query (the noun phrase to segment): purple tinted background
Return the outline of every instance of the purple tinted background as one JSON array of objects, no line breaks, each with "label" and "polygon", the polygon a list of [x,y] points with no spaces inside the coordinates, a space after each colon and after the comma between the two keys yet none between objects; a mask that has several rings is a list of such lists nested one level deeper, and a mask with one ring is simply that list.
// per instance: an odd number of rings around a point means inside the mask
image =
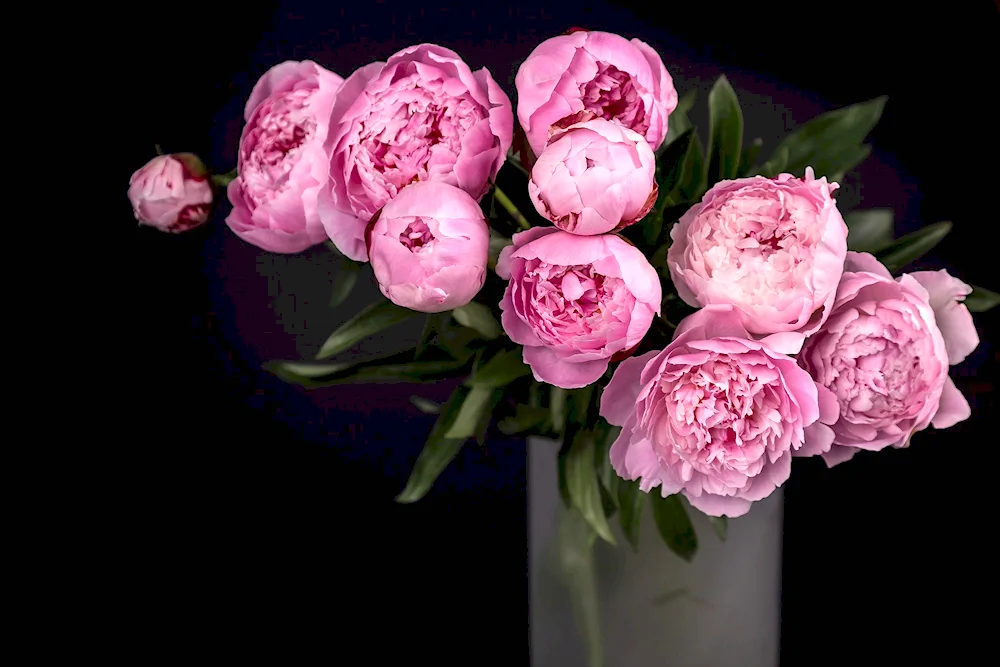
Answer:
[{"label": "purple tinted background", "polygon": [[[331,330],[378,294],[367,273],[352,298],[337,311],[329,310],[329,255],[322,247],[291,257],[267,254],[238,240],[221,224],[229,204],[221,204],[210,227],[178,238],[137,229],[133,273],[148,291],[134,318],[140,353],[157,350],[157,370],[137,389],[134,410],[165,444],[131,450],[129,463],[140,473],[122,482],[136,500],[140,561],[161,574],[143,580],[144,599],[160,606],[181,605],[173,649],[204,639],[241,653],[265,638],[297,638],[331,652],[374,650],[387,662],[412,654],[439,664],[465,664],[486,655],[500,664],[526,664],[527,613],[524,444],[500,439],[466,449],[424,502],[404,508],[393,503],[433,421],[408,405],[412,393],[443,399],[451,386],[347,386],[305,393],[261,372],[260,363],[273,358],[309,358]],[[488,66],[509,93],[517,65],[538,42],[575,24],[640,37],[660,51],[680,91],[700,90],[695,120],[704,129],[706,94],[714,78],[725,71],[741,98],[749,137],[761,136],[767,152],[795,124],[835,107],[889,93],[887,112],[871,138],[876,153],[847,179],[838,198],[843,208],[889,206],[896,210],[899,233],[939,219],[953,219],[957,229],[924,264],[954,268],[967,281],[999,288],[992,265],[976,256],[996,216],[979,181],[996,160],[996,132],[979,90],[991,72],[988,45],[997,35],[997,11],[990,3],[972,4],[961,13],[906,11],[906,21],[859,2],[776,12],[748,6],[645,9],[638,3],[463,7],[386,2],[352,5],[285,2],[242,7],[207,6],[197,21],[161,13],[151,18],[136,48],[163,41],[149,58],[150,78],[138,91],[133,168],[149,158],[154,141],[168,151],[195,150],[220,172],[234,165],[244,102],[257,76],[281,60],[310,58],[342,74],[412,43],[431,40],[459,51],[472,67]],[[865,457],[829,472],[815,461],[800,462],[787,486],[782,639],[782,664],[836,664],[862,651],[869,656],[948,655],[973,648],[953,642],[981,622],[962,603],[988,563],[974,543],[988,491],[970,480],[966,461],[987,460],[996,370],[996,314],[977,317],[985,342],[957,371],[957,381],[973,403],[974,418],[947,432],[922,434],[912,449]],[[367,352],[403,347],[417,330],[399,328],[360,346]]]}]

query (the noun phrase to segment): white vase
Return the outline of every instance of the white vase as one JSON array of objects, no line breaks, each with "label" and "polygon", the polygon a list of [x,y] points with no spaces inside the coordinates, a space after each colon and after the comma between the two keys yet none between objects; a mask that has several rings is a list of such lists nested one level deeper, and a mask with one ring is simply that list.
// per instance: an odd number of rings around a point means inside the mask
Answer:
[{"label": "white vase", "polygon": [[557,546],[558,522],[563,509],[558,490],[556,460],[559,444],[549,439],[532,437],[528,441],[528,485],[530,604],[529,617],[532,667],[586,667],[600,663],[604,667],[777,667],[779,654],[782,497],[780,490],[754,506],[747,515],[729,521],[727,542],[720,541],[703,515],[692,512],[699,548],[691,564],[671,553],[659,537],[648,506],[644,513],[638,554],[634,553],[622,534],[617,519],[613,523],[617,548],[598,540],[593,550],[593,567],[603,660],[595,663],[588,655],[588,642],[574,616],[572,599],[561,575]]}]

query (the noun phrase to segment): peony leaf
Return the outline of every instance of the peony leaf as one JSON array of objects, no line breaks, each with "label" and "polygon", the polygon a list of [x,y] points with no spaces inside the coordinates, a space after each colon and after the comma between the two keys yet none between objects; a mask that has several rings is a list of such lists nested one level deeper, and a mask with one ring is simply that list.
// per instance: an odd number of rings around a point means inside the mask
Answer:
[{"label": "peony leaf", "polygon": [[728,521],[726,516],[715,517],[706,515],[707,518],[718,538],[722,541],[726,541],[728,532]]},{"label": "peony leaf", "polygon": [[558,433],[564,432],[566,421],[566,407],[567,391],[559,387],[551,386],[550,397],[551,422],[554,430]]},{"label": "peony leaf", "polygon": [[684,134],[693,127],[688,115],[695,103],[697,94],[697,90],[692,90],[680,97],[677,106],[669,116],[668,131],[663,143],[662,143],[657,152],[658,157],[672,144]]},{"label": "peony leaf", "polygon": [[891,244],[893,240],[893,210],[884,208],[877,208],[868,210],[854,211],[844,216],[849,232],[847,241],[849,250],[860,252],[875,253]]},{"label": "peony leaf", "polygon": [[862,147],[863,142],[880,118],[887,100],[886,95],[878,98],[823,114],[797,128],[778,145],[769,160],[753,172],[772,178],[783,172],[789,172],[799,177],[803,176],[807,166],[813,167],[816,177],[840,178],[847,171],[855,166],[868,155],[869,149]]},{"label": "peony leaf", "polygon": [[996,306],[1000,301],[1000,294],[984,288],[973,285],[973,292],[966,296],[964,303],[970,312],[984,312],[989,310]]},{"label": "peony leaf", "polygon": [[742,145],[743,121],[742,112],[736,95],[726,77],[722,74],[713,86],[709,94],[709,129],[708,152],[709,161],[708,172],[708,186],[723,180],[733,179],[738,176]]},{"label": "peony leaf", "polygon": [[463,401],[460,409],[453,422],[445,434],[445,439],[466,439],[475,435],[480,419],[490,402],[493,392],[493,388],[482,386],[476,386],[471,388],[468,394]]},{"label": "peony leaf", "polygon": [[362,264],[343,258],[340,262],[339,269],[333,276],[331,297],[329,304],[330,308],[335,308],[341,305],[351,293],[358,279],[361,269]]},{"label": "peony leaf", "polygon": [[265,364],[265,369],[288,382],[308,388],[314,388],[344,384],[363,383],[430,383],[460,374],[467,365],[467,361],[449,359],[412,361],[413,353],[411,349],[393,355],[357,362],[325,363],[286,361],[273,361]]},{"label": "peony leaf", "polygon": [[410,401],[417,409],[426,414],[439,414],[442,406],[435,402],[420,396],[415,395],[410,397]]},{"label": "peony leaf", "polygon": [[460,385],[453,392],[444,406],[425,444],[416,461],[403,491],[396,497],[396,501],[402,503],[412,503],[426,495],[439,475],[456,456],[466,441],[467,437],[457,438],[448,438],[444,435],[451,429],[471,392]]},{"label": "peony leaf", "polygon": [[937,245],[950,231],[953,223],[945,221],[928,225],[898,239],[875,254],[890,272],[896,272],[918,259]]},{"label": "peony leaf", "polygon": [[616,544],[605,515],[598,481],[594,465],[595,436],[593,432],[584,430],[577,433],[565,458],[565,472],[566,486],[573,506],[577,508],[587,522],[600,537],[611,544]]},{"label": "peony leaf", "polygon": [[417,317],[419,313],[396,305],[386,299],[368,306],[330,335],[316,356],[318,360],[329,358],[347,349],[367,337],[389,327],[409,319]]},{"label": "peony leaf", "polygon": [[703,150],[696,129],[695,129],[685,157],[680,178],[672,193],[670,193],[670,201],[666,204],[673,205],[700,200],[706,188],[705,181],[705,167]]},{"label": "peony leaf", "polygon": [[489,308],[479,303],[471,302],[463,306],[453,309],[452,315],[460,324],[476,331],[489,341],[501,336],[502,328],[493,315]]},{"label": "peony leaf", "polygon": [[673,192],[680,182],[683,173],[686,157],[695,134],[695,130],[691,129],[683,134],[667,148],[657,162],[658,172],[658,184],[661,197],[656,204],[656,208],[661,210],[665,207],[666,197]]},{"label": "peony leaf", "polygon": [[675,553],[686,561],[691,562],[698,548],[697,537],[684,505],[677,494],[663,498],[658,491],[650,494],[653,508],[653,514],[658,530],[666,545]]},{"label": "peony leaf", "polygon": [[513,435],[534,430],[540,432],[549,420],[549,409],[520,404],[515,407],[515,414],[506,418],[499,422],[498,427],[501,432],[507,435]]},{"label": "peony leaf", "polygon": [[638,481],[632,481],[620,480],[619,485],[619,503],[620,511],[619,518],[622,529],[627,539],[635,552],[638,552],[642,514],[649,494],[641,492]]},{"label": "peony leaf", "polygon": [[738,171],[738,176],[741,177],[749,175],[754,164],[763,146],[763,140],[758,137],[743,149],[740,160]]},{"label": "peony leaf", "polygon": [[522,351],[520,347],[512,350],[502,350],[497,353],[487,362],[475,370],[473,374],[465,383],[467,387],[500,388],[521,377],[531,374],[530,368],[522,362]]}]

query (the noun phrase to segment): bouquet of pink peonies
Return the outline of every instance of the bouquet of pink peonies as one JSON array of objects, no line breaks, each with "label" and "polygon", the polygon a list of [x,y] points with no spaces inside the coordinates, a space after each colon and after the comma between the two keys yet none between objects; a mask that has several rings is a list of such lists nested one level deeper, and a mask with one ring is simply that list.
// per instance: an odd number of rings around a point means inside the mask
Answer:
[{"label": "bouquet of pink peonies", "polygon": [[[665,544],[688,561],[698,548],[688,509],[706,513],[724,540],[727,517],[741,516],[787,481],[795,456],[820,456],[832,467],[863,451],[907,446],[918,430],[948,427],[970,416],[970,407],[947,373],[980,343],[970,314],[1000,303],[1000,295],[965,283],[943,271],[899,272],[947,235],[950,223],[936,223],[894,240],[892,212],[878,209],[841,214],[834,196],[840,179],[870,154],[864,142],[887,102],[882,97],[823,115],[793,131],[760,162],[761,140],[744,143],[740,103],[724,76],[709,92],[706,145],[688,118],[695,95],[679,97],[659,55],[644,42],[603,32],[575,30],[539,44],[516,75],[517,109],[486,69],[473,72],[456,52],[429,43],[410,47],[343,78],[313,62],[281,62],[260,78],[246,104],[236,171],[215,176],[192,154],[160,155],[134,174],[128,193],[138,221],[165,231],[184,231],[207,221],[215,187],[226,187],[232,209],[225,222],[241,238],[269,252],[293,253],[327,241],[340,268],[334,284],[334,306],[343,301],[367,261],[385,299],[367,307],[330,335],[313,361],[276,361],[268,367],[281,378],[309,387],[366,382],[462,381],[443,405],[414,396],[418,409],[439,415],[398,501],[418,501],[468,440],[483,442],[492,425],[506,435],[544,435],[560,440],[559,487],[566,505],[595,535],[614,543],[610,522],[615,516],[634,547],[647,498]],[[338,357],[368,336],[420,316],[424,331],[413,349],[375,359],[338,361]]]}]

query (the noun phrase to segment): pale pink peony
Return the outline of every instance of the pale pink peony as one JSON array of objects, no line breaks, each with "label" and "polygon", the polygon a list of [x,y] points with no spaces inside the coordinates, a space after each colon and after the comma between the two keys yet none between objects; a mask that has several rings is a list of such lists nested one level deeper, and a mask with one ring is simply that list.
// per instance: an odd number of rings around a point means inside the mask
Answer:
[{"label": "pale pink peony", "polygon": [[233,231],[244,240],[265,250],[281,253],[296,253],[327,239],[319,216],[317,198],[328,179],[328,162],[322,146],[327,134],[330,112],[343,78],[309,61],[286,61],[272,68],[259,79],[246,104],[244,116],[246,123],[241,137],[237,163],[238,177],[229,184],[227,193],[234,208],[225,221]]},{"label": "pale pink peony", "polygon": [[212,185],[206,168],[196,156],[190,153],[157,156],[133,174],[130,179],[128,193],[135,217],[142,224],[154,227],[164,232],[179,233],[196,227],[207,221],[213,199]]},{"label": "pale pink peony", "polygon": [[406,48],[382,63],[377,61],[354,72],[347,80],[331,115],[331,129],[325,146],[330,156],[330,181],[321,198],[322,217],[328,236],[345,255],[356,260],[367,260],[363,233],[373,214],[413,181],[439,181],[460,187],[478,200],[486,193],[504,161],[512,140],[513,118],[510,102],[485,68],[473,73],[465,62],[451,50],[428,43]]},{"label": "pale pink peony", "polygon": [[453,309],[469,303],[484,285],[488,257],[489,229],[479,204],[463,189],[441,182],[428,181],[416,183],[402,190],[378,212],[366,230],[367,247],[374,273],[383,294],[395,304],[421,312],[439,312]]},{"label": "pale pink peony", "polygon": [[812,168],[807,168],[804,180],[785,173],[772,180],[760,176],[719,182],[703,197],[702,201],[688,210],[671,230],[672,243],[666,256],[671,278],[681,298],[693,307],[730,303],[736,306],[746,329],[757,336],[790,330],[807,335],[817,330],[827,317],[833,303],[847,251],[847,228],[831,194],[839,185],[815,178]]},{"label": "pale pink peony", "polygon": [[806,341],[798,361],[819,383],[831,389],[838,399],[840,418],[834,426],[833,448],[822,454],[829,466],[848,460],[859,450],[877,451],[889,446],[906,447],[912,434],[929,426],[947,428],[971,416],[969,405],[948,375],[949,363],[959,363],[978,345],[979,339],[967,309],[960,301],[972,289],[943,271],[906,274],[894,281],[887,269],[870,254],[849,252],[843,277],[830,315],[823,327]]},{"label": "pale pink peony", "polygon": [[814,454],[827,449],[833,436],[827,424],[837,420],[836,397],[818,385],[788,355],[797,353],[802,339],[795,334],[778,333],[754,341],[732,305],[712,305],[682,320],[671,343],[664,349],[622,361],[602,395],[600,413],[609,423],[624,427],[610,450],[611,464],[622,478],[639,481],[643,492],[660,485],[663,497],[681,492],[694,506],[708,515],[737,517],[746,513],[753,502],[767,497],[789,477],[793,454]]},{"label": "pale pink peony", "polygon": [[611,356],[629,353],[640,342],[660,310],[661,292],[659,277],[641,252],[616,235],[586,236],[575,235],[549,227],[536,227],[514,235],[512,245],[502,249],[497,266],[497,273],[509,282],[501,303],[503,327],[513,341],[523,346],[523,360],[532,368],[535,379],[568,389],[584,387],[598,380],[607,369]]},{"label": "pale pink peony", "polygon": [[540,214],[565,231],[583,235],[601,234],[622,229],[644,217],[655,203],[658,190],[655,179],[655,156],[650,146],[642,136],[611,121],[597,118],[570,125],[561,133],[554,135],[532,168],[528,191],[533,203]]},{"label": "pale pink peony", "polygon": [[534,154],[540,155],[548,140],[550,128],[566,117],[585,111],[615,122],[644,136],[654,150],[663,142],[668,130],[668,116],[677,107],[678,97],[671,78],[658,54],[638,38],[629,41],[619,35],[596,31],[577,31],[548,39],[535,48],[518,70],[515,80],[518,97],[517,114]]}]

